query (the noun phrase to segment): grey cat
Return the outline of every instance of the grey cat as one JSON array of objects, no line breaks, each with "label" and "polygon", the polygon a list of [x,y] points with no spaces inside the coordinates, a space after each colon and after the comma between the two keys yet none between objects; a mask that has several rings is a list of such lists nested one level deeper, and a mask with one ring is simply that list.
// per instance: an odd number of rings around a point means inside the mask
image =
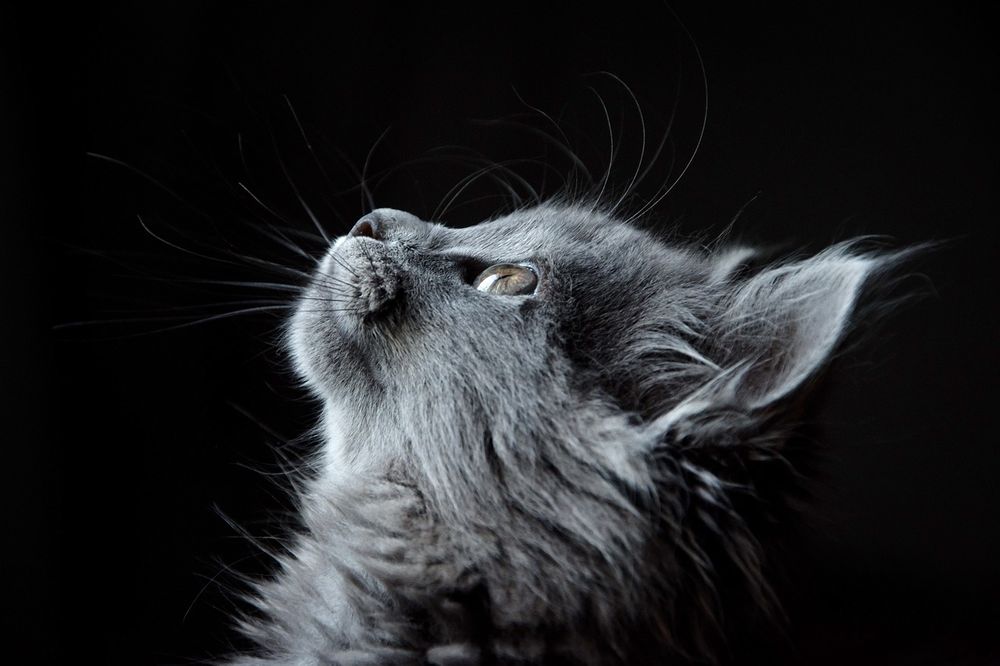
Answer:
[{"label": "grey cat", "polygon": [[779,505],[790,476],[785,455],[806,395],[837,353],[857,316],[859,301],[900,256],[861,251],[856,243],[839,244],[809,258],[753,266],[754,250],[673,245],[599,207],[552,201],[464,229],[448,228],[393,209],[375,209],[332,245],[304,292],[286,333],[297,371],[324,406],[321,449],[300,498],[304,530],[284,554],[274,579],[259,585],[242,629],[260,647],[257,655],[235,658],[236,664],[629,664],[719,660],[734,610],[754,617],[779,608],[766,573],[765,534],[769,511]]}]

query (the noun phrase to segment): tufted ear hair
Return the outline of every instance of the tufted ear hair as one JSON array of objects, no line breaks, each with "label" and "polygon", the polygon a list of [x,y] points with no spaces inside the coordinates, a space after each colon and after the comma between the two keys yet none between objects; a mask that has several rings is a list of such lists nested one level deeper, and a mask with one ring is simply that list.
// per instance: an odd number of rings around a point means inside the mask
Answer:
[{"label": "tufted ear hair", "polygon": [[[852,252],[850,245],[838,245],[808,259],[768,268],[751,277],[729,283],[730,290],[723,298],[710,329],[709,355],[718,364],[718,371],[659,419],[654,427],[661,431],[674,430],[674,436],[698,436],[693,430],[727,414],[728,418],[754,422],[756,415],[772,415],[784,404],[803,394],[815,378],[830,362],[851,325],[859,295],[866,284],[887,260]],[[726,427],[737,425],[730,420]]]}]

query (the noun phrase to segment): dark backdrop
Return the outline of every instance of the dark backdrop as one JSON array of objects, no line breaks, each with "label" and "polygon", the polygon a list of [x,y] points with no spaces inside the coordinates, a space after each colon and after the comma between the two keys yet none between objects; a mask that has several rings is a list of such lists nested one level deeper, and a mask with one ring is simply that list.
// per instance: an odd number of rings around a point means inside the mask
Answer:
[{"label": "dark backdrop", "polygon": [[[125,3],[40,14],[9,10],[4,22],[2,145],[3,370],[6,519],[4,557],[14,632],[38,662],[94,656],[99,663],[188,664],[225,651],[233,639],[225,627],[239,573],[259,574],[269,565],[241,533],[273,538],[290,506],[283,470],[301,459],[316,407],[295,386],[277,342],[278,310],[175,327],[259,304],[275,294],[198,280],[294,281],[273,264],[305,268],[309,262],[260,229],[276,229],[315,255],[312,214],[329,234],[341,234],[366,209],[358,172],[364,171],[376,204],[440,215],[452,186],[487,160],[509,166],[508,188],[491,177],[505,172],[497,166],[463,190],[443,214],[447,224],[472,224],[535,188],[553,194],[567,174],[583,177],[549,135],[560,132],[598,178],[614,152],[610,183],[620,194],[639,164],[654,164],[636,191],[637,201],[676,179],[698,144],[706,103],[699,60],[690,39],[664,4],[623,2],[585,9],[580,4],[392,7],[387,3],[234,6]],[[997,664],[1000,590],[1000,454],[993,431],[996,378],[996,43],[985,5],[820,3],[804,7],[676,2],[672,5],[700,51],[708,81],[707,126],[693,163],[650,219],[686,238],[718,234],[742,208],[734,233],[751,241],[812,250],[855,234],[884,234],[894,247],[932,239],[949,242],[917,264],[905,287],[923,296],[900,310],[843,365],[821,417],[830,437],[826,468],[789,576],[787,645],[773,648],[788,664]],[[644,114],[647,149],[643,156],[638,109]]]}]

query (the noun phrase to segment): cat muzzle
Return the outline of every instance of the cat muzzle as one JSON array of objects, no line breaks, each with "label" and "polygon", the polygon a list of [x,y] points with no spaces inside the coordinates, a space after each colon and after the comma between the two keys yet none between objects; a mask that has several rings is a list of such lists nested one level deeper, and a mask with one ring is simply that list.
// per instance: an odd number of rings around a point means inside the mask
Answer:
[{"label": "cat muzzle", "polygon": [[397,268],[386,247],[374,234],[378,234],[378,226],[364,218],[356,224],[344,242],[339,244],[328,265],[333,279],[330,290],[338,301],[338,311],[365,321],[387,310],[401,295],[401,282]]}]

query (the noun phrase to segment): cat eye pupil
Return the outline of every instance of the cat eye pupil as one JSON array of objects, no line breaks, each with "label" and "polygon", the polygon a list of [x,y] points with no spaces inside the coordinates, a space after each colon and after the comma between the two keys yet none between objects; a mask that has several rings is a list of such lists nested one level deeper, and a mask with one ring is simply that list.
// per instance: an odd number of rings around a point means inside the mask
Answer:
[{"label": "cat eye pupil", "polygon": [[535,271],[529,266],[517,264],[497,264],[486,269],[475,278],[473,285],[477,290],[492,294],[503,295],[524,295],[533,293],[536,289],[538,280]]}]

